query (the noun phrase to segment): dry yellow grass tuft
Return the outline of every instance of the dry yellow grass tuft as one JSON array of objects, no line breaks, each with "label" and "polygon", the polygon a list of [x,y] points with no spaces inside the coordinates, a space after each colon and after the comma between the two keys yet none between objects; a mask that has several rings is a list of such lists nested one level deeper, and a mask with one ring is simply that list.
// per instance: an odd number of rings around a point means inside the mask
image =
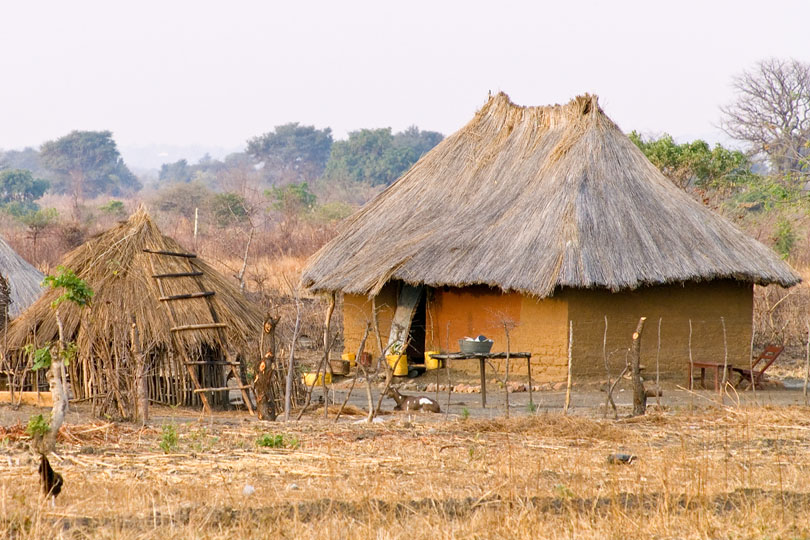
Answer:
[{"label": "dry yellow grass tuft", "polygon": [[[662,414],[618,422],[552,415],[497,420],[429,422],[423,418],[390,417],[382,424],[327,423],[260,424],[225,415],[194,421],[188,416],[174,418],[178,441],[167,454],[158,448],[164,433],[158,427],[139,430],[112,424],[70,426],[71,435],[51,461],[67,482],[54,508],[37,493],[36,466],[19,437],[0,439],[0,536],[7,538],[156,538],[608,538],[805,537],[810,535],[810,481],[805,473],[810,465],[810,422],[805,408],[760,408]],[[631,465],[610,465],[606,456],[619,451],[638,456]]]}]

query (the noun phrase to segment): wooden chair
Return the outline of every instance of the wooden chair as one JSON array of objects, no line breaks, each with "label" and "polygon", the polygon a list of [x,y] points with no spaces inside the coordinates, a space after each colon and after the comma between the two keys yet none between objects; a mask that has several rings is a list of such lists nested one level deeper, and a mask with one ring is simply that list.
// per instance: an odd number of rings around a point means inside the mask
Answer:
[{"label": "wooden chair", "polygon": [[[754,389],[760,382],[763,375],[772,364],[773,364],[783,351],[783,347],[775,345],[768,345],[760,355],[756,359],[753,363],[750,368],[733,367],[732,370],[740,374],[740,378],[735,387],[739,387],[745,380],[750,381]],[[764,362],[760,369],[756,369],[760,362]]]}]

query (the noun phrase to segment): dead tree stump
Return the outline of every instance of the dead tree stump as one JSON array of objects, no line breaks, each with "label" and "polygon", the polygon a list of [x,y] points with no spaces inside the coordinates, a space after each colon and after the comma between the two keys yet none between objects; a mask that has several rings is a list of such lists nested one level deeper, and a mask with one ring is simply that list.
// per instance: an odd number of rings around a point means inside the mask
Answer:
[{"label": "dead tree stump", "polygon": [[262,345],[267,344],[267,350],[262,347],[263,355],[254,365],[254,377],[253,386],[256,399],[257,415],[259,419],[274,421],[278,414],[276,407],[276,399],[274,393],[275,359],[275,331],[279,318],[268,317],[265,321],[263,326]]}]

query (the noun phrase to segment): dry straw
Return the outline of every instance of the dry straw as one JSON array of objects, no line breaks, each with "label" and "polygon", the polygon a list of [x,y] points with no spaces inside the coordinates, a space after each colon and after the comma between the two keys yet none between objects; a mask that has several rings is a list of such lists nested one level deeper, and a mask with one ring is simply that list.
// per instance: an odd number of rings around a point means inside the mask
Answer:
[{"label": "dry straw", "polygon": [[466,126],[440,143],[383,193],[348,220],[342,231],[312,258],[303,275],[304,285],[315,291],[335,291],[374,295],[388,280],[397,279],[414,284],[461,286],[482,284],[545,298],[561,287],[602,288],[617,291],[651,285],[730,278],[760,284],[795,285],[801,278],[771,250],[689,197],[659,172],[598,106],[596,96],[579,96],[564,106],[520,107],[502,93],[492,97]]},{"label": "dry straw", "polygon": [[18,255],[9,244],[0,238],[0,272],[9,282],[11,304],[9,308],[9,316],[13,318],[20,314],[29,306],[40,297],[43,291],[41,285],[44,275]]},{"label": "dry straw", "polygon": [[[60,263],[87,282],[94,292],[91,306],[81,311],[74,305],[65,302],[59,307],[66,339],[77,342],[79,363],[70,369],[75,397],[81,399],[104,395],[120,402],[118,408],[123,414],[127,400],[125,379],[130,362],[130,326],[134,316],[141,342],[139,346],[151,363],[151,369],[173,383],[184,379],[182,387],[166,393],[165,401],[178,403],[194,398],[182,362],[231,353],[245,359],[254,355],[252,346],[261,329],[262,317],[257,308],[248,302],[233,283],[200,259],[168,256],[149,253],[143,251],[188,252],[174,240],[162,234],[142,206],[130,218],[67,254]],[[52,303],[62,292],[50,289],[10,324],[7,337],[8,357],[13,358],[26,344],[33,343],[38,346],[57,339],[57,324]],[[171,302],[174,316],[172,321],[154,274],[194,274],[163,280],[164,294],[168,296],[209,290],[214,295]],[[172,332],[173,327],[213,323],[222,323],[224,327]]]}]

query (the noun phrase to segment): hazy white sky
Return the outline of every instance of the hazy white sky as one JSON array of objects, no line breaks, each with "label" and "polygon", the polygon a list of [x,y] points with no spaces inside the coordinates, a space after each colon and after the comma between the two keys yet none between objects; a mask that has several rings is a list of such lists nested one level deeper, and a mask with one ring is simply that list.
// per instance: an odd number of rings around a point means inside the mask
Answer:
[{"label": "hazy white sky", "polygon": [[810,62],[810,1],[558,1],[554,2],[464,1],[262,1],[25,1],[1,0],[0,16],[4,22],[0,37],[0,149],[31,147],[75,129],[110,129],[121,146],[160,143],[176,145],[199,144],[238,148],[249,138],[291,121],[332,128],[339,139],[359,127],[393,127],[394,131],[413,125],[449,134],[465,124],[486,99],[488,90],[507,92],[515,102],[528,106],[564,102],[580,92],[597,93],[604,109],[625,131],[668,132],[683,140],[699,137],[720,141],[718,106],[731,100],[731,77],[765,56],[793,57]]}]

